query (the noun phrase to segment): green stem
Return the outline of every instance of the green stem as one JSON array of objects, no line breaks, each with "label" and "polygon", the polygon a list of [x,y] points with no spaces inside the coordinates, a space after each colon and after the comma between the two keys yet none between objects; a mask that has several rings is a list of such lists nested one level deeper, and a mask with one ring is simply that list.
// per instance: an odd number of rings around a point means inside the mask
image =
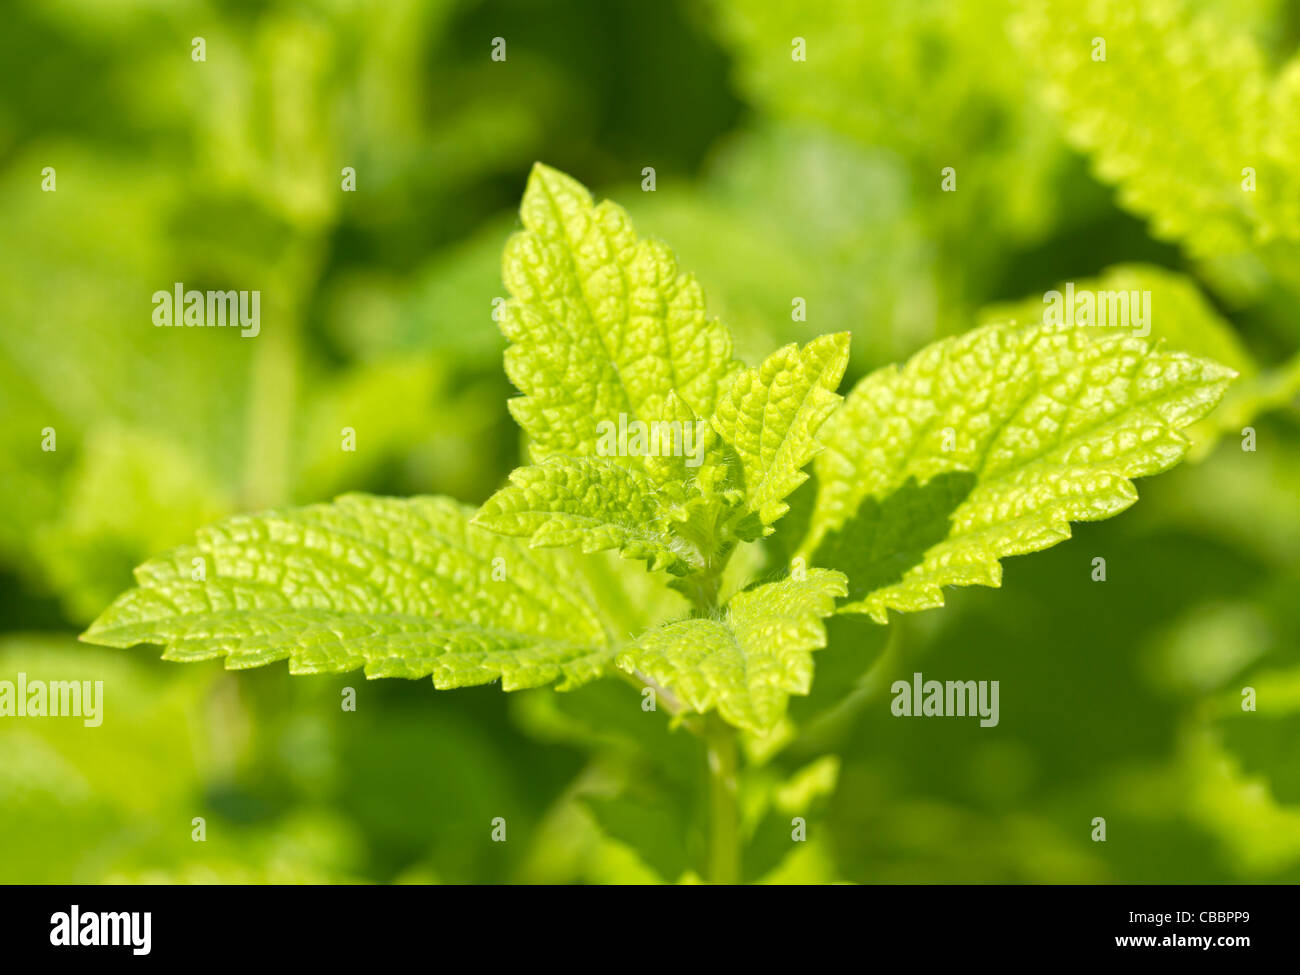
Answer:
[{"label": "green stem", "polygon": [[305,293],[317,276],[319,265],[319,243],[309,236],[292,244],[265,273],[268,289],[261,332],[250,340],[256,344],[251,370],[242,502],[244,507],[259,509],[284,504],[292,500],[294,427],[299,395],[301,333]]},{"label": "green stem", "polygon": [[[715,713],[703,719],[688,720],[682,713],[682,706],[670,689],[661,687],[640,671],[630,676],[634,683],[655,688],[667,707],[701,738],[705,746],[708,778],[708,836],[706,879],[713,884],[735,885],[741,882],[741,835],[738,793],[739,766],[737,732]],[[699,552],[708,553],[697,571],[676,585],[691,601],[697,617],[712,619],[718,616],[722,574],[734,548],[734,542],[719,548],[712,537],[693,539]]]},{"label": "green stem", "polygon": [[709,818],[708,879],[711,883],[732,885],[740,883],[740,864],[741,858],[738,789],[737,737],[735,730],[714,716],[706,736],[706,745],[709,780]]},{"label": "green stem", "polygon": [[705,734],[701,723],[696,715],[685,714],[683,705],[671,691],[639,671],[628,672],[618,667],[611,665],[608,672],[623,679],[639,690],[650,688],[654,690],[657,702],[676,720],[689,731],[702,739]]},{"label": "green stem", "polygon": [[295,320],[288,315],[274,320],[268,334],[252,339],[259,343],[254,359],[251,381],[251,407],[248,414],[243,505],[248,508],[261,509],[287,503],[289,499],[290,469],[289,453],[292,442],[293,407],[297,392],[298,365]]},{"label": "green stem", "polygon": [[717,612],[721,570],[699,572],[690,578],[683,590],[693,604],[696,615],[705,618],[713,616]]}]

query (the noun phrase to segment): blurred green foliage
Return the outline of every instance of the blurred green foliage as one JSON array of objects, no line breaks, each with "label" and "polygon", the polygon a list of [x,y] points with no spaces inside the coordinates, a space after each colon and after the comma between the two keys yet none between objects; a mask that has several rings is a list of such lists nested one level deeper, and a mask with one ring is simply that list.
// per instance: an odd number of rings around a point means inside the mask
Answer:
[{"label": "blurred green foliage", "polygon": [[[792,881],[1141,882],[1300,881],[1300,503],[1297,410],[1300,205],[1294,173],[1300,16],[1280,0],[1157,0],[1143,17],[1053,0],[647,3],[304,0],[278,3],[43,0],[10,4],[0,42],[0,574],[0,677],[104,680],[106,721],[94,730],[73,719],[0,719],[0,882],[671,881],[691,877],[701,843],[702,757],[693,738],[640,711],[634,689],[613,683],[504,697],[494,687],[436,695],[426,681],[362,684],[355,714],[338,708],[348,678],[290,679],[283,669],[234,674],[76,644],[73,635],[131,580],[130,568],[226,513],[354,491],[450,494],[476,504],[498,486],[519,455],[491,304],[502,292],[498,260],[530,163],[541,158],[626,204],[641,231],[670,240],[750,359],[777,344],[846,328],[854,333],[850,379],[990,316],[1032,315],[1059,282],[1126,275],[1180,311],[1158,320],[1152,337],[1232,363],[1244,376],[1221,412],[1193,434],[1200,460],[1147,485],[1134,510],[1046,553],[1008,562],[1003,589],[951,592],[948,608],[889,624],[837,618],[810,697],[792,702],[790,740],[748,760],[746,877]],[[899,721],[889,714],[889,681],[915,672],[1002,682],[1001,724]],[[263,335],[248,342],[231,330],[154,330],[149,295],[174,283],[263,290]],[[1223,205],[1202,180],[1253,165],[1269,180],[1252,208]],[[1087,68],[1093,34],[1105,35],[1112,62],[1144,67],[1133,86]],[[609,564],[615,600],[646,610],[643,580]],[[789,854],[790,817],[806,816],[810,840]],[[508,843],[488,842],[495,816],[508,820]],[[357,429],[357,452],[338,450],[341,427]],[[342,167],[356,167],[357,192],[339,192]],[[1095,556],[1108,559],[1105,585],[1089,580]],[[957,170],[957,193],[939,191],[945,166]],[[640,192],[643,167],[656,167],[656,192]],[[1244,686],[1256,688],[1258,711],[1240,710]],[[807,322],[791,320],[792,297],[807,300]],[[1107,842],[1090,841],[1096,816],[1107,818]],[[1244,425],[1257,429],[1257,450],[1240,449]],[[41,192],[43,168],[56,169],[57,192]],[[207,61],[191,60],[192,37],[205,38]],[[495,36],[509,45],[505,62],[489,58]],[[791,60],[793,38],[806,39],[807,61]],[[206,820],[207,842],[191,840],[194,817]]]}]

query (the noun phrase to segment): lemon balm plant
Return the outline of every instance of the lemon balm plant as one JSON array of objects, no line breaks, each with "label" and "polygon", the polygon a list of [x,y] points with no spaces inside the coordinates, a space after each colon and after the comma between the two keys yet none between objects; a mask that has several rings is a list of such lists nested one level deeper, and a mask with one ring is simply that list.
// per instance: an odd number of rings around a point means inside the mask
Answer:
[{"label": "lemon balm plant", "polygon": [[[842,332],[779,349],[755,368],[736,361],[726,326],[707,316],[703,291],[662,243],[637,237],[625,211],[542,164],[529,178],[521,210],[523,229],[509,240],[504,254],[506,372],[522,395],[509,401],[532,461],[477,511],[448,498],[347,495],[334,502],[239,516],[203,529],[195,541],[137,568],[137,587],[119,596],[82,637],[107,646],[161,643],[169,661],[221,658],[234,670],[287,659],[292,673],[336,673],[363,668],[367,677],[429,677],[440,690],[500,681],[507,692],[554,683],[561,692],[614,675],[639,685],[642,699],[671,713],[681,734],[700,736],[707,759],[707,849],[691,867],[714,882],[736,882],[748,825],[740,807],[742,738],[752,756],[789,730],[788,698],[809,693],[832,614],[868,614],[873,620],[941,605],[946,585],[1000,585],[1000,558],[1045,548],[1070,536],[1069,522],[1109,518],[1137,499],[1131,479],[1160,472],[1180,461],[1189,444],[1179,431],[1211,411],[1234,374],[1225,366],[1112,331],[999,322],[935,343],[904,365],[872,372],[840,399],[851,336]],[[630,577],[606,550],[646,566]],[[782,521],[800,485],[807,509]],[[753,546],[781,555],[758,572]]]}]

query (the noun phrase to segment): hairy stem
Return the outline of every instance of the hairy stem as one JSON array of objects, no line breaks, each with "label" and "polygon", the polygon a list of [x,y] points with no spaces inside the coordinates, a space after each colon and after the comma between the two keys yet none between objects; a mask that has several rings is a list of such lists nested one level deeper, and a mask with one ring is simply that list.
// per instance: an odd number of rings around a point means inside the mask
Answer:
[{"label": "hairy stem", "polygon": [[[670,688],[662,687],[640,671],[625,675],[634,684],[653,688],[668,710],[702,740],[705,746],[708,781],[708,847],[706,871],[708,881],[715,884],[739,884],[741,877],[741,834],[738,795],[738,740],[736,731],[715,713],[703,718],[684,714],[684,708]],[[735,547],[735,540],[721,547],[710,537],[694,539],[699,551],[707,554],[701,567],[694,573],[674,583],[674,587],[692,602],[694,615],[703,618],[718,617],[722,574]]]},{"label": "hairy stem", "polygon": [[701,572],[691,576],[681,590],[691,600],[696,616],[707,617],[711,616],[717,611],[721,569],[713,571]]},{"label": "hairy stem", "polygon": [[612,665],[610,672],[623,679],[640,690],[651,688],[655,693],[655,700],[677,721],[690,732],[702,738],[705,733],[702,725],[697,716],[684,713],[685,708],[672,692],[638,670],[629,672]]}]

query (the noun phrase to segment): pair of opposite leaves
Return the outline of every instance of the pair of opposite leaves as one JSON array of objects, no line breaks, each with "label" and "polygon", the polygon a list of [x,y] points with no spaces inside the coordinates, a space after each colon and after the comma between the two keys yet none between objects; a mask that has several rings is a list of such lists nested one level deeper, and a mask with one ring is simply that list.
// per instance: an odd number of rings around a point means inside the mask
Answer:
[{"label": "pair of opposite leaves", "polygon": [[[756,369],[734,360],[728,330],[705,314],[703,291],[661,242],[638,239],[624,210],[607,201],[596,205],[579,182],[539,164],[530,175],[521,210],[523,227],[505,247],[507,374],[522,393],[509,407],[528,438],[532,461],[477,512],[446,498],[347,495],[334,502],[235,517],[199,531],[196,540],[136,569],[137,587],[119,596],[82,637],[107,646],[163,643],[165,660],[224,658],[232,670],[287,659],[294,674],[364,670],[368,677],[431,677],[439,689],[501,681],[506,691],[559,681],[565,690],[621,668],[670,689],[685,711],[716,711],[733,725],[762,735],[780,723],[789,695],[807,693],[831,613],[912,611],[941,605],[943,585],[1000,584],[999,558],[1041,549],[1069,537],[1069,522],[1110,517],[1137,499],[1130,479],[1168,469],[1189,447],[1179,430],[1209,412],[1234,374],[1212,361],[1154,347],[1137,338],[1055,326],[996,324],[934,343],[907,363],[868,374],[843,400],[835,393],[849,357],[846,332],[779,349]],[[734,547],[772,532],[812,461],[817,477],[804,537],[785,547],[801,556],[789,577],[746,587],[717,608],[709,598]],[[621,419],[698,430],[697,455],[602,456],[601,432]],[[648,563],[703,607],[690,615],[658,576],[627,577],[587,554],[608,549]]]}]

